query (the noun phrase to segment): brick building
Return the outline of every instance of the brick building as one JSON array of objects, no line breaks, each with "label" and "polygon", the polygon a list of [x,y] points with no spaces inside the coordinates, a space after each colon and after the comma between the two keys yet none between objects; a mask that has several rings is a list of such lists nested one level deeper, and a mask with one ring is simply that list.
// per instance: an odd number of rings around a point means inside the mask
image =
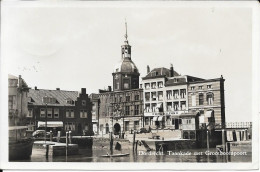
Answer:
[{"label": "brick building", "polygon": [[[33,125],[37,128],[45,128],[45,120],[47,120],[47,130],[51,130],[55,133],[61,130],[63,135],[67,131],[72,131],[72,134],[76,135],[80,135],[84,134],[88,135],[92,135],[92,116],[91,112],[92,104],[88,95],[85,88],[82,88],[80,93],[76,91],[67,91],[58,89],[54,90],[37,89],[37,87],[34,89],[30,89],[28,95],[28,104],[27,125]],[[44,103],[43,99],[49,99],[47,104]]]}]

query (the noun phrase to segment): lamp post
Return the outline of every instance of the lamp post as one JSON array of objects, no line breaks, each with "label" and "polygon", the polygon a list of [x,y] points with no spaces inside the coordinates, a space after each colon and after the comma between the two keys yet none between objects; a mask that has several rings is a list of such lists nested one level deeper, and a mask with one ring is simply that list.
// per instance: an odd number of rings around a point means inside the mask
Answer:
[{"label": "lamp post", "polygon": [[50,104],[50,97],[46,96],[44,97],[43,98],[43,102],[45,105],[45,138],[44,136],[45,144],[46,144],[47,129],[47,106],[49,102]]}]

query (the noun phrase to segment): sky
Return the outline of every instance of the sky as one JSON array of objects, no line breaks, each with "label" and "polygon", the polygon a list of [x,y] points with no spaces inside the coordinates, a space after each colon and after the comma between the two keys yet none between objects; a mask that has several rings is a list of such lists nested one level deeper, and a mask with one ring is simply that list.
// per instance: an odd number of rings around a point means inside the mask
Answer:
[{"label": "sky", "polygon": [[102,6],[76,6],[70,7],[38,6],[30,7],[15,5],[17,6],[3,6],[2,11],[2,56],[4,65],[9,74],[21,75],[30,87],[36,86],[40,89],[50,89],[73,90],[78,91],[82,88],[86,88],[88,93],[96,93],[99,89],[103,89],[112,84],[112,71],[121,58],[121,46],[124,42],[125,26],[125,18],[128,25],[128,37],[129,43],[132,47],[132,59],[138,68],[142,78],[145,76],[147,64],[152,69],[156,67],[165,67],[169,68],[171,63],[176,71],[183,75],[189,75],[207,79],[218,78],[222,75],[225,79],[225,94],[226,118],[227,122],[251,121],[252,89],[252,12],[250,8],[194,7],[139,6],[135,7],[125,5],[106,8]]}]

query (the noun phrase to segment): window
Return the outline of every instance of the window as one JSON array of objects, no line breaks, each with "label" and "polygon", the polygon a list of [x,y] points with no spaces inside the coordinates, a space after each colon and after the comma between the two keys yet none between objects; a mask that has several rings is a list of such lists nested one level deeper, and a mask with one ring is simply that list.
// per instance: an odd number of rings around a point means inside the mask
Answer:
[{"label": "window", "polygon": [[162,88],[163,86],[163,82],[158,82],[158,88]]},{"label": "window", "polygon": [[195,88],[194,86],[191,86],[191,89],[192,91],[196,89]]},{"label": "window", "polygon": [[156,88],[156,82],[152,82],[151,84],[151,88],[154,89]]},{"label": "window", "polygon": [[17,87],[18,83],[18,79],[8,79],[9,85],[9,87]]},{"label": "window", "polygon": [[119,102],[122,102],[122,97],[119,97]]},{"label": "window", "polygon": [[181,98],[185,98],[186,96],[186,89],[181,89],[180,92]]},{"label": "window", "polygon": [[213,87],[211,85],[207,85],[207,88],[210,89]]},{"label": "window", "polygon": [[135,95],[135,101],[138,101],[139,99],[139,95]]},{"label": "window", "polygon": [[145,89],[150,89],[150,83],[145,83]]},{"label": "window", "polygon": [[145,101],[150,101],[150,92],[146,92],[145,95]]},{"label": "window", "polygon": [[60,109],[56,108],[54,110],[54,118],[59,118],[59,110]]},{"label": "window", "polygon": [[178,79],[176,78],[174,78],[174,83],[177,83],[178,81]]},{"label": "window", "polygon": [[85,110],[80,110],[80,118],[87,118],[87,111]]},{"label": "window", "polygon": [[207,95],[207,99],[208,105],[213,105],[213,93],[208,93]]},{"label": "window", "polygon": [[124,79],[123,82],[124,89],[129,89],[129,79]]},{"label": "window", "polygon": [[186,101],[181,101],[181,110],[185,110],[186,108]]},{"label": "window", "polygon": [[159,91],[158,94],[158,100],[161,101],[163,100],[163,91]]},{"label": "window", "polygon": [[196,95],[195,94],[191,96],[192,100],[192,106],[196,106]]},{"label": "window", "polygon": [[42,100],[43,102],[49,104],[53,104],[58,103],[56,99],[52,97],[43,97]]},{"label": "window", "polygon": [[33,117],[33,109],[28,109],[27,117]]},{"label": "window", "polygon": [[179,106],[179,102],[174,102],[174,111],[178,111]]},{"label": "window", "polygon": [[146,112],[150,112],[150,104],[145,104],[145,110]]},{"label": "window", "polygon": [[74,110],[68,109],[66,111],[66,118],[74,118]]},{"label": "window", "polygon": [[203,102],[204,97],[203,94],[199,94],[199,105],[203,105],[204,101]]},{"label": "window", "polygon": [[178,99],[179,95],[179,90],[173,90],[174,99]]},{"label": "window", "polygon": [[68,131],[74,131],[75,129],[75,123],[71,122],[67,122],[66,124],[65,122],[65,130]]},{"label": "window", "polygon": [[134,107],[135,107],[134,111],[134,115],[138,115],[139,113],[139,105],[135,105]]},{"label": "window", "polygon": [[45,109],[40,109],[40,116],[41,118],[45,118],[45,113],[46,115]]},{"label": "window", "polygon": [[173,91],[169,90],[167,92],[166,90],[166,95],[168,100],[172,99],[172,92]]},{"label": "window", "polygon": [[130,113],[130,107],[129,106],[125,106],[125,115],[129,115]]},{"label": "window", "polygon": [[139,127],[139,121],[134,121],[134,130],[137,130]]},{"label": "window", "polygon": [[119,89],[119,82],[117,78],[115,81],[115,89]]},{"label": "window", "polygon": [[52,118],[52,108],[48,108],[47,111],[47,116],[48,118]]},{"label": "window", "polygon": [[125,121],[125,131],[129,131],[129,121]]},{"label": "window", "polygon": [[130,96],[126,96],[126,102],[130,102]]},{"label": "window", "polygon": [[171,125],[171,120],[170,116],[167,116],[166,121],[166,125]]},{"label": "window", "polygon": [[152,101],[156,101],[156,92],[153,92],[151,93]]},{"label": "window", "polygon": [[171,102],[167,102],[167,111],[171,111],[172,109],[172,103]]},{"label": "window", "polygon": [[86,100],[82,100],[82,106],[86,106]]},{"label": "window", "polygon": [[115,96],[114,100],[115,104],[117,102],[117,98]]},{"label": "window", "polygon": [[153,103],[152,106],[152,112],[155,112],[156,110],[156,103]]},{"label": "window", "polygon": [[202,90],[203,88],[203,86],[199,86],[199,90]]},{"label": "window", "polygon": [[147,117],[145,117],[145,125],[149,125],[149,118]]},{"label": "window", "polygon": [[9,102],[8,100],[9,109],[16,109],[16,96],[9,96]]},{"label": "window", "polygon": [[72,104],[73,106],[74,102],[72,99],[68,98],[66,100],[67,105],[68,104]]}]

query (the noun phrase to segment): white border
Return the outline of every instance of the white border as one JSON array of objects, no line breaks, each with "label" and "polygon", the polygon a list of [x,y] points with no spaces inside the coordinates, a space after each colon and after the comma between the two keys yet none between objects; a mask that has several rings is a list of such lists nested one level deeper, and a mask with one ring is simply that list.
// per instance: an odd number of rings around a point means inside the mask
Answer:
[{"label": "white border", "polygon": [[40,1],[3,1],[1,5],[3,9],[8,6],[16,6],[20,8],[25,7],[39,7],[37,6],[46,7],[57,7],[102,7],[107,8],[112,7],[125,8],[132,7],[136,8],[151,7],[159,7],[157,6],[168,8],[184,7],[191,8],[215,7],[234,8],[251,8],[253,12],[253,29],[252,33],[253,43],[253,63],[252,71],[253,81],[252,85],[253,89],[252,100],[254,102],[252,105],[253,115],[252,113],[253,128],[252,163],[178,163],[174,162],[156,163],[133,163],[129,162],[113,163],[103,163],[71,162],[67,163],[59,162],[17,162],[19,163],[12,162],[8,162],[7,154],[8,146],[8,116],[3,114],[8,114],[7,107],[8,90],[7,87],[7,70],[5,67],[5,60],[1,55],[1,75],[0,79],[1,83],[0,98],[0,114],[1,124],[0,122],[1,140],[0,144],[1,152],[1,162],[0,167],[3,169],[46,169],[63,169],[68,170],[72,169],[77,170],[174,170],[209,170],[218,169],[216,170],[227,169],[241,170],[250,169],[258,169],[258,146],[259,140],[258,133],[258,108],[259,100],[256,95],[259,95],[259,86],[257,88],[259,75],[258,59],[260,54],[259,52],[260,42],[259,40],[260,36],[259,18],[260,14],[259,9],[259,3],[256,1],[240,1],[236,2],[232,1],[226,2],[219,2],[205,1],[201,2],[187,1],[137,1],[116,1],[108,2],[92,1],[88,2],[76,1],[56,1],[52,2]]}]

